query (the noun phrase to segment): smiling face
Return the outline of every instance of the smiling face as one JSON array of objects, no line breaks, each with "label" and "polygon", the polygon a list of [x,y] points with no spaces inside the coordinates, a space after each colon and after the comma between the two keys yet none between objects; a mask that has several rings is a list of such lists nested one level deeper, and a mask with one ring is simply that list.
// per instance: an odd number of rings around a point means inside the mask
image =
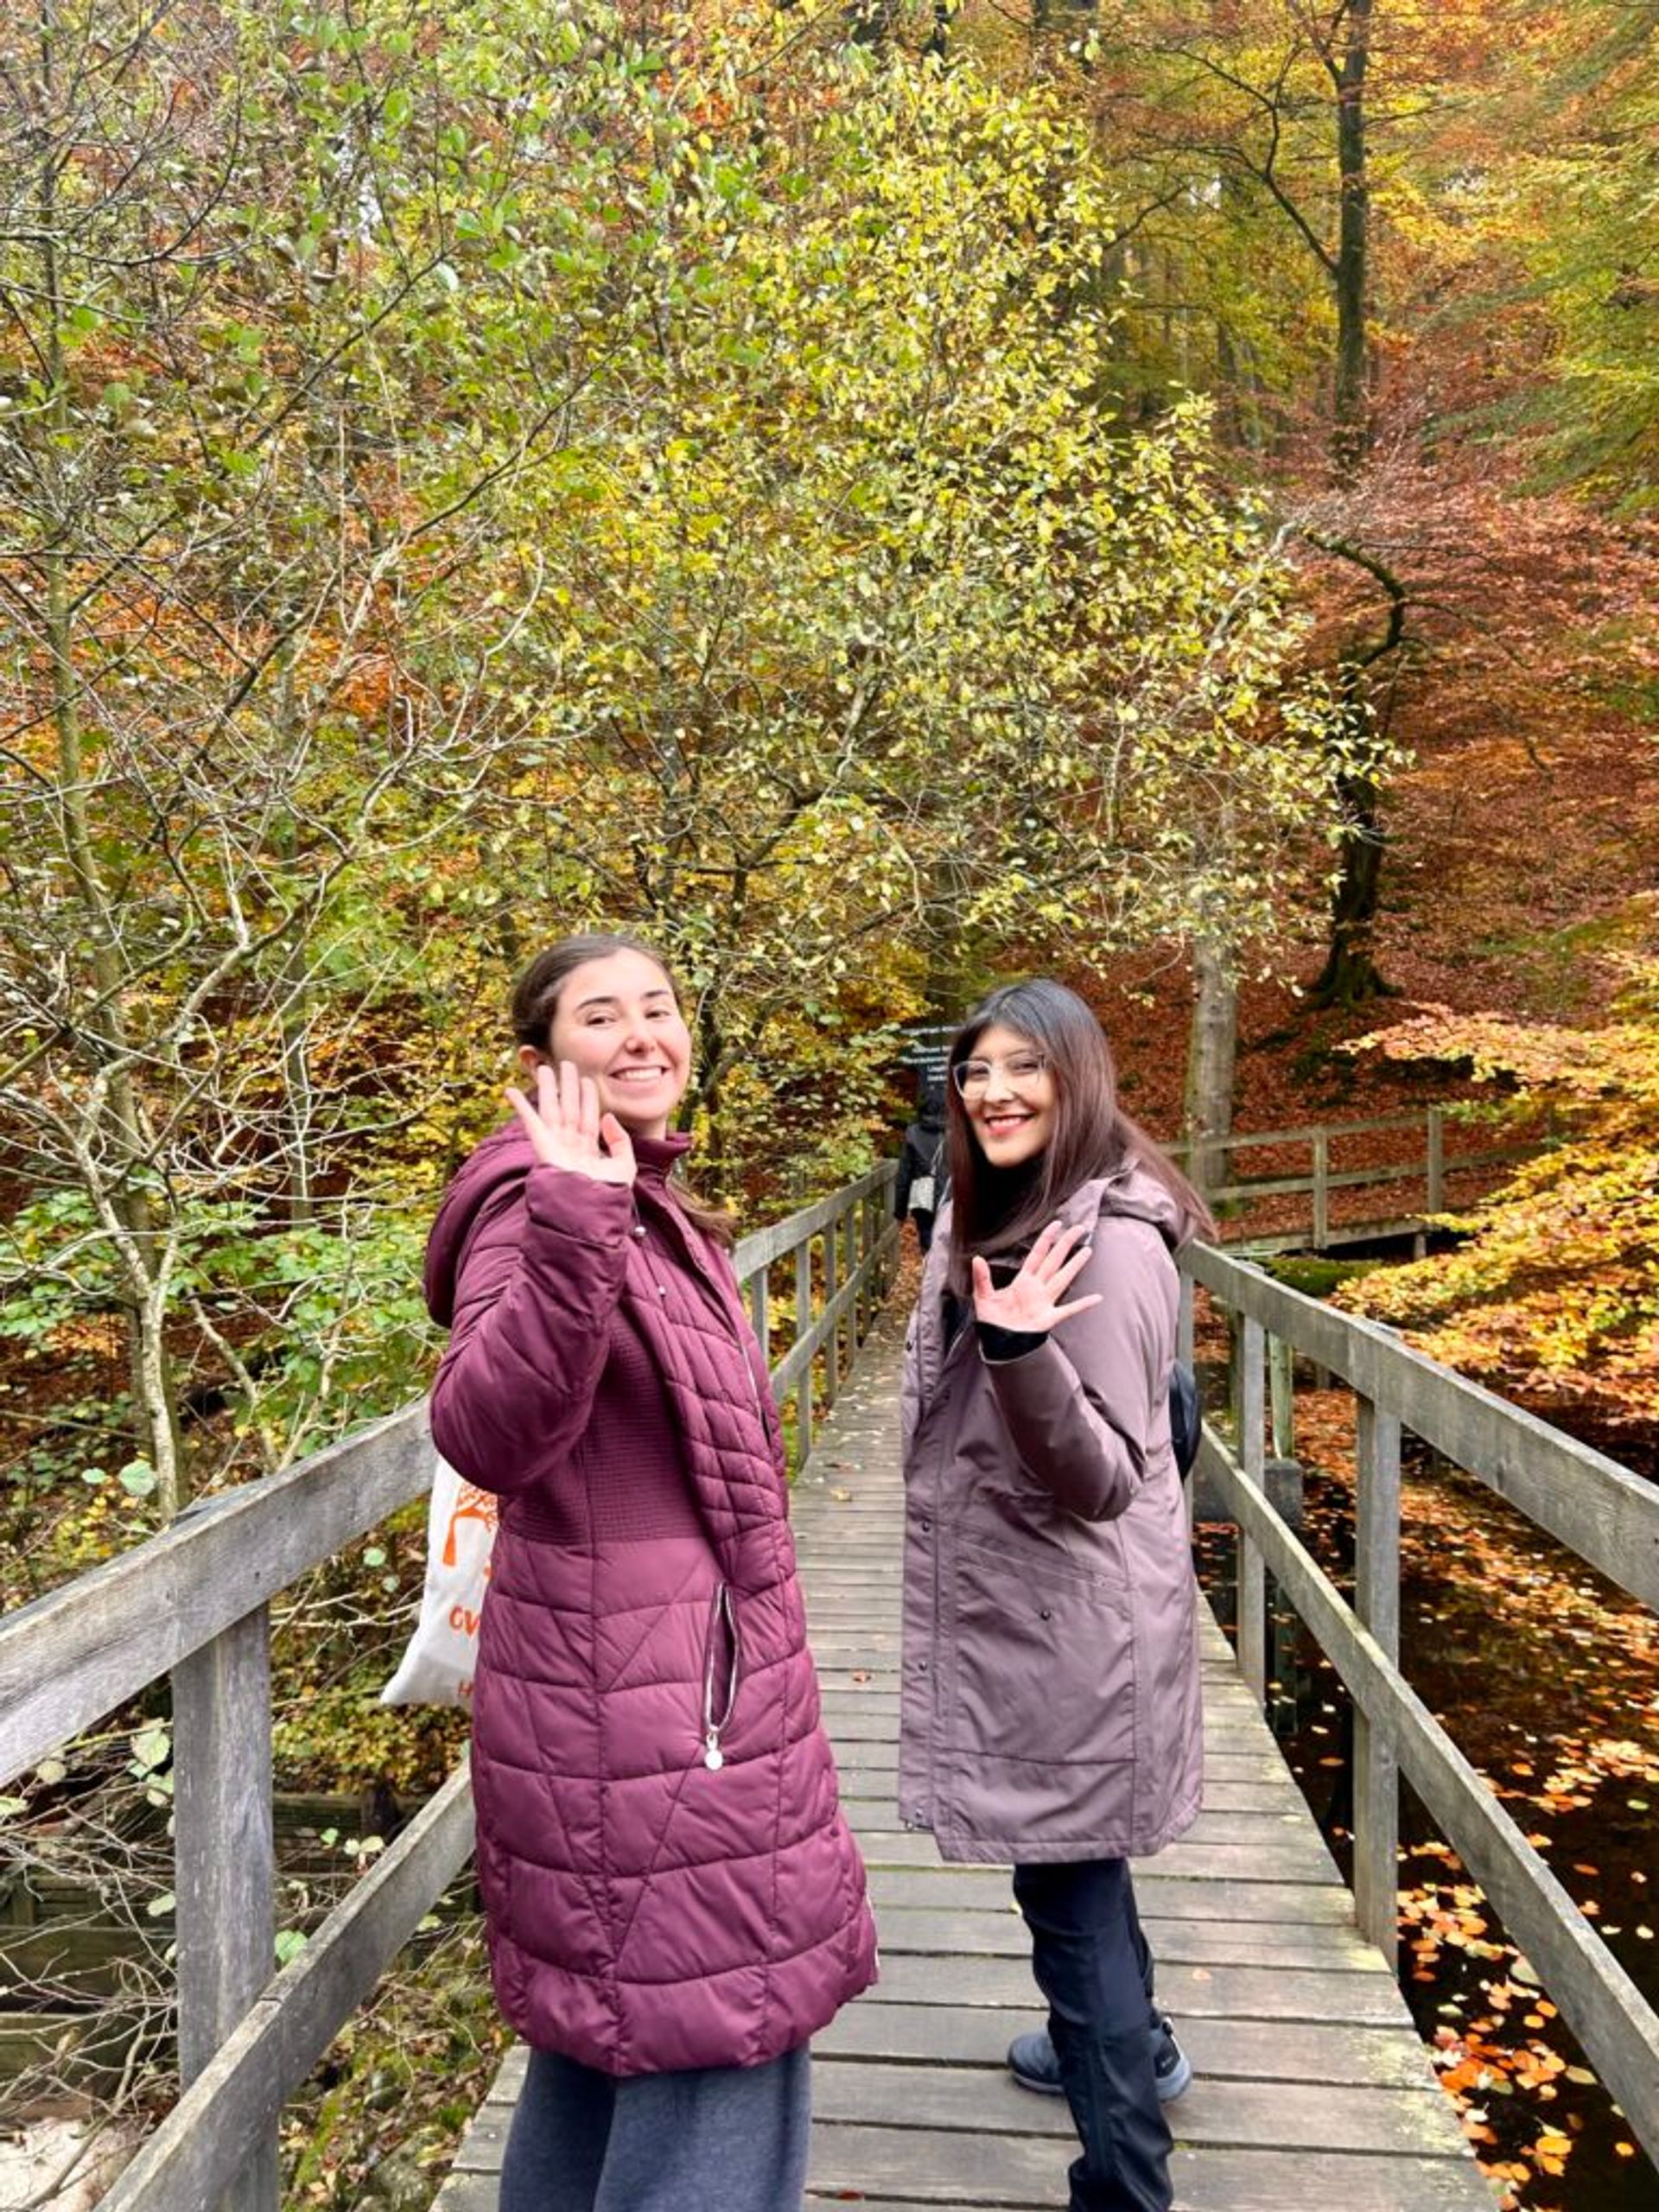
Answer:
[{"label": "smiling face", "polygon": [[1047,1147],[1054,1132],[1057,1094],[1052,1072],[1046,1066],[1033,1073],[1027,1065],[1041,1058],[1039,1047],[1015,1031],[994,1022],[980,1033],[967,1062],[988,1066],[989,1072],[982,1089],[972,1083],[962,1095],[962,1104],[970,1131],[988,1164],[999,1168],[1014,1168],[1039,1157]]},{"label": "smiling face", "polygon": [[613,1114],[632,1136],[663,1136],[688,1084],[691,1042],[671,984],[663,970],[648,957],[630,948],[575,966],[562,982],[544,1056],[522,1046],[518,1057],[527,1073],[532,1073],[539,1058],[572,1063],[579,1074],[594,1079],[601,1110]]}]

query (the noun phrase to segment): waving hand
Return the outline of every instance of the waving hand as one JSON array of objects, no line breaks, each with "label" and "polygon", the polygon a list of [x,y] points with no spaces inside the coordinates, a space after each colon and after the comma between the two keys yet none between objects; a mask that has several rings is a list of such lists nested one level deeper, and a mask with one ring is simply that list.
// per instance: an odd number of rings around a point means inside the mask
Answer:
[{"label": "waving hand", "polygon": [[572,1062],[561,1061],[556,1072],[544,1062],[536,1068],[537,1100],[534,1103],[516,1086],[507,1086],[506,1096],[528,1135],[537,1161],[606,1183],[630,1185],[635,1180],[636,1165],[629,1135],[613,1114],[601,1114],[596,1085],[591,1077],[579,1077]]},{"label": "waving hand", "polygon": [[1086,1226],[1052,1222],[1040,1232],[1014,1280],[1002,1287],[995,1287],[987,1261],[976,1255],[971,1262],[975,1310],[977,1319],[1015,1332],[1045,1333],[1062,1321],[1103,1302],[1101,1294],[1090,1294],[1065,1304],[1058,1301],[1090,1257]]}]

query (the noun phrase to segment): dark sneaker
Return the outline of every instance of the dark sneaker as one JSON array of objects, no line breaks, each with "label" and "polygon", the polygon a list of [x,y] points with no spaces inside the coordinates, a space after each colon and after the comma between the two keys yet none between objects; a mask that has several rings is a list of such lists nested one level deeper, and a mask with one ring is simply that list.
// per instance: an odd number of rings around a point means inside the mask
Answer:
[{"label": "dark sneaker", "polygon": [[[1034,2093],[1052,2095],[1063,2094],[1058,2057],[1047,2031],[1039,2030],[1022,2034],[1013,2040],[1007,2052],[1007,2064],[1017,2084]],[[1192,2081],[1192,2064],[1180,2047],[1167,2016],[1157,2015],[1152,2031],[1154,2081],[1160,2103],[1179,2098]]]},{"label": "dark sneaker", "polygon": [[1165,2104],[1179,2097],[1191,2084],[1193,2074],[1192,2064],[1179,2044],[1168,2017],[1159,2013],[1154,2017],[1152,2033],[1154,2077],[1158,2097]]},{"label": "dark sneaker", "polygon": [[1047,2031],[1039,2030],[1017,2036],[1007,2049],[1007,2063],[1018,2085],[1038,2094],[1058,2096],[1063,2094],[1058,2057]]}]

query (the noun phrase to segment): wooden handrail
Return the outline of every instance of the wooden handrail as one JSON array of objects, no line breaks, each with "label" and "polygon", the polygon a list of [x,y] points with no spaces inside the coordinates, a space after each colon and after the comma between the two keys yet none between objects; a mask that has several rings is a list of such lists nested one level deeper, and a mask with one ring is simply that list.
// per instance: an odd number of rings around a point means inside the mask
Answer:
[{"label": "wooden handrail", "polygon": [[1208,1246],[1192,1246],[1182,1255],[1182,1268],[1225,1306],[1257,1321],[1264,1330],[1351,1384],[1360,1396],[1394,1413],[1408,1429],[1490,1487],[1641,1603],[1659,1611],[1659,1489],[1611,1459],[1412,1348],[1382,1323],[1341,1313],[1283,1284],[1244,1260]]},{"label": "wooden handrail", "polygon": [[461,1766],[285,1967],[274,1976],[99,2203],[99,2212],[182,2212],[182,2207],[209,2209],[222,2202],[259,2153],[270,2121],[334,2039],[342,2024],[364,1999],[434,1903],[472,1855],[473,1814],[469,1771]]},{"label": "wooden handrail", "polygon": [[23,1771],[84,1731],[411,1499],[429,1484],[433,1457],[423,1405],[404,1409],[279,1473],[251,1482],[190,1508],[163,1532],[0,1619],[0,1783]]},{"label": "wooden handrail", "polygon": [[[238,2212],[276,2212],[277,2124],[283,2105],[464,1862],[471,1847],[470,1783],[460,1770],[289,1966],[273,1978],[275,1858],[270,1786],[269,1603],[275,1595],[427,1489],[434,1462],[425,1407],[409,1407],[293,1467],[200,1503],[155,1538],[0,1620],[0,1783],[28,1770],[165,1674],[173,1679],[181,2099],[104,2201],[112,2212],[176,2212],[181,2206],[234,2205]],[[827,1198],[739,1242],[733,1257],[779,1394],[797,1394],[800,1459],[810,1453],[815,1363],[823,1363],[830,1395],[876,1311],[899,1232],[887,1204],[897,1166],[889,1161]],[[790,1344],[772,1361],[767,1270],[792,1258],[797,1289]]]},{"label": "wooden handrail", "polygon": [[[1659,1488],[1409,1348],[1378,1324],[1335,1312],[1229,1255],[1200,1245],[1182,1255],[1185,1316],[1195,1282],[1234,1316],[1234,1448],[1206,1427],[1195,1475],[1237,1524],[1240,1665],[1259,1698],[1266,1694],[1265,1586],[1268,1573],[1340,1675],[1355,1706],[1354,1857],[1357,1915],[1362,1933],[1395,1960],[1397,1935],[1398,1777],[1405,1775],[1526,1955],[1649,2154],[1659,2158],[1659,2016],[1474,1768],[1406,1681],[1398,1665],[1400,1436],[1408,1427],[1642,1602],[1659,1606]],[[1266,1371],[1276,1346],[1288,1346],[1352,1384],[1357,1402],[1355,1605],[1350,1607],[1268,1497],[1263,1474]],[[1281,1443],[1288,1408],[1274,1408]]]}]

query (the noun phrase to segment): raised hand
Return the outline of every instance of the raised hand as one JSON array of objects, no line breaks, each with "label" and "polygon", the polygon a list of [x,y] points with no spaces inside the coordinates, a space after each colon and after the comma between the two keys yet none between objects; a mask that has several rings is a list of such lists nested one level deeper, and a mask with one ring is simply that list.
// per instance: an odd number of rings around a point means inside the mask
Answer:
[{"label": "raised hand", "polygon": [[632,1185],[637,1166],[629,1135],[614,1115],[600,1112],[597,1087],[592,1077],[579,1077],[574,1064],[562,1060],[556,1071],[543,1062],[536,1070],[537,1100],[534,1103],[516,1086],[507,1086],[506,1096],[527,1133],[537,1161],[606,1183]]},{"label": "raised hand", "polygon": [[1102,1302],[1102,1294],[1090,1294],[1065,1304],[1058,1301],[1090,1258],[1086,1226],[1052,1222],[1038,1236],[1018,1274],[1006,1287],[995,1286],[987,1261],[976,1255],[971,1263],[975,1310],[977,1320],[1020,1333],[1045,1333],[1062,1321]]}]

